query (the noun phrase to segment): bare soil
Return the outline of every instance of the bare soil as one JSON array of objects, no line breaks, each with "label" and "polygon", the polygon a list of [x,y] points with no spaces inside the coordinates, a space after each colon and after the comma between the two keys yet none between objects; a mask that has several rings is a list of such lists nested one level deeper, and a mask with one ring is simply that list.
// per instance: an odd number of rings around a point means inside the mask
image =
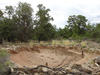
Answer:
[{"label": "bare soil", "polygon": [[77,47],[71,47],[65,46],[67,47],[57,46],[42,46],[38,45],[40,46],[36,45],[38,46],[28,47],[29,46],[24,46],[20,47],[15,50],[10,50],[10,55],[11,53],[10,57],[11,61],[12,61],[18,65],[20,67],[26,66],[27,67],[32,67],[40,65],[46,65],[52,67],[56,67],[63,66],[67,64],[76,64],[74,63],[83,64],[87,62],[87,61],[92,59],[96,57],[97,56],[98,56],[97,54],[85,53],[85,57],[83,59],[82,56],[81,51],[79,47],[75,46]]}]

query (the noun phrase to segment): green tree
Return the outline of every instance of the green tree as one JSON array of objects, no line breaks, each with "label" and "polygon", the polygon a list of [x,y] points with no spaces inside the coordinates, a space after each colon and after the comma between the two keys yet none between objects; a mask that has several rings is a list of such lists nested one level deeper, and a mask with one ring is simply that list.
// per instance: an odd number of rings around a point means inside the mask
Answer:
[{"label": "green tree", "polygon": [[12,19],[4,18],[1,25],[0,26],[0,30],[2,38],[2,42],[4,40],[11,42],[11,41],[15,41],[16,36],[15,38],[16,34],[16,32],[15,34],[16,30],[15,24]]},{"label": "green tree", "polygon": [[14,14],[14,8],[11,6],[6,6],[5,8],[7,9],[5,9],[7,14],[9,18],[10,19]]},{"label": "green tree", "polygon": [[[16,36],[15,31],[16,31],[15,27],[16,29],[15,24],[16,22],[13,21],[14,10],[13,6],[6,6],[5,9],[4,13],[5,11],[7,16],[8,15],[9,16],[2,17],[2,19],[0,25],[0,35],[1,43],[4,39],[5,40],[10,42],[15,40],[15,34]],[[5,13],[4,14],[5,16]]]},{"label": "green tree", "polygon": [[88,23],[86,27],[88,29],[85,31],[85,35],[83,35],[87,38],[91,38],[93,35],[95,31],[95,25],[94,25],[90,23]]},{"label": "green tree", "polygon": [[0,9],[0,17],[4,16],[3,15],[3,13]]},{"label": "green tree", "polygon": [[32,15],[33,9],[32,9],[30,4],[26,3],[21,3],[21,2],[17,5],[19,6],[15,9],[14,10],[13,6],[6,6],[5,8],[5,12],[7,13],[4,13],[8,16],[3,17],[1,21],[0,22],[0,40],[3,41],[4,40],[9,41],[9,42],[18,40],[19,41],[27,41],[31,39],[32,37],[33,28],[32,19]]},{"label": "green tree", "polygon": [[[19,35],[18,38],[20,41],[27,41],[32,38],[32,34],[33,26],[32,16],[33,10],[30,4],[26,3],[21,3],[21,1],[18,5],[17,9],[16,10],[16,15],[14,15],[14,19],[16,22],[17,28],[18,26],[18,32],[17,30],[18,34],[16,35]],[[20,36],[21,36],[21,37],[20,38]]]},{"label": "green tree", "polygon": [[44,40],[50,40],[54,38],[55,36],[55,31],[56,33],[55,28],[50,22],[54,20],[53,19],[49,14],[50,9],[46,9],[46,7],[41,4],[39,4],[38,7],[39,10],[37,11],[36,16],[36,20],[34,22],[36,26],[35,29],[37,38],[39,41]]},{"label": "green tree", "polygon": [[72,32],[72,34],[73,36],[78,35],[85,34],[85,32],[86,28],[87,30],[86,25],[87,20],[85,16],[79,15],[75,16],[77,15],[72,15],[74,16],[69,16],[68,20],[68,24],[69,28]]},{"label": "green tree", "polygon": [[2,43],[2,39],[1,32],[1,26],[3,22],[3,13],[0,9],[0,43]]},{"label": "green tree", "polygon": [[99,23],[97,24],[96,25],[94,29],[94,31],[92,35],[93,38],[100,38],[100,24]]}]

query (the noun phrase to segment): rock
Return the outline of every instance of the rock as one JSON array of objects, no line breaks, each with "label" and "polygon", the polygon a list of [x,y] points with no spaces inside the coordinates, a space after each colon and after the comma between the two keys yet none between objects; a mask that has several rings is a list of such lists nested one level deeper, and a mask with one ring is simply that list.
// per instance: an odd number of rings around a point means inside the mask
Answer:
[{"label": "rock", "polygon": [[95,69],[94,69],[92,74],[95,75],[100,75],[100,67],[99,67]]},{"label": "rock", "polygon": [[99,56],[95,58],[94,61],[96,63],[100,66],[100,56]]},{"label": "rock", "polygon": [[72,69],[76,69],[80,71],[81,72],[87,73],[88,74],[92,74],[92,71],[88,69],[84,68],[80,65],[78,64],[74,64],[72,67]]},{"label": "rock", "polygon": [[39,75],[39,73],[34,73],[34,75]]}]

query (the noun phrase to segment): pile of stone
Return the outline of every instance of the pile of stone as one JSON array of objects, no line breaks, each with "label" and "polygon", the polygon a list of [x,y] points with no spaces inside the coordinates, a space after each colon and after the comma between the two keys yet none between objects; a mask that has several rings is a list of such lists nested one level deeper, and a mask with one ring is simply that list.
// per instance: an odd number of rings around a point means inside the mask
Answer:
[{"label": "pile of stone", "polygon": [[[78,64],[74,65],[70,68],[68,68],[70,69],[61,67],[59,68],[52,68],[45,66],[41,65],[36,67],[37,68],[13,68],[13,69],[9,71],[8,75],[92,75],[92,71],[84,68],[80,65],[76,65]],[[6,73],[6,75],[7,75],[7,74]]]}]

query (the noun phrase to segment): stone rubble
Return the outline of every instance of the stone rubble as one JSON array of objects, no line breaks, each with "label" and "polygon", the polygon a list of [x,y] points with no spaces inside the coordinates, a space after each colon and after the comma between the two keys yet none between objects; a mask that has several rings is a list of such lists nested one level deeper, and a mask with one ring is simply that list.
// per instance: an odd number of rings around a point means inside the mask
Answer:
[{"label": "stone rubble", "polygon": [[[90,63],[79,65],[81,64],[66,65],[62,67],[51,68],[47,66],[41,65],[38,66],[34,68],[30,68],[26,67],[21,68],[15,67],[17,68],[11,68],[11,66],[8,70],[7,68],[7,71],[3,73],[4,72],[0,73],[0,75],[100,75],[100,66],[99,61],[100,63],[100,57],[98,57],[92,60],[93,61],[94,61],[94,65],[93,63],[91,65]],[[96,65],[95,64],[98,64],[98,66]]]},{"label": "stone rubble", "polygon": [[34,68],[26,68],[28,67],[20,68],[10,68],[8,72],[8,74],[7,73],[3,75],[99,75],[100,75],[100,67],[96,67],[95,69],[90,69],[84,68],[82,65],[76,64],[73,65],[68,67],[64,67],[52,68],[42,65],[40,65]]}]

